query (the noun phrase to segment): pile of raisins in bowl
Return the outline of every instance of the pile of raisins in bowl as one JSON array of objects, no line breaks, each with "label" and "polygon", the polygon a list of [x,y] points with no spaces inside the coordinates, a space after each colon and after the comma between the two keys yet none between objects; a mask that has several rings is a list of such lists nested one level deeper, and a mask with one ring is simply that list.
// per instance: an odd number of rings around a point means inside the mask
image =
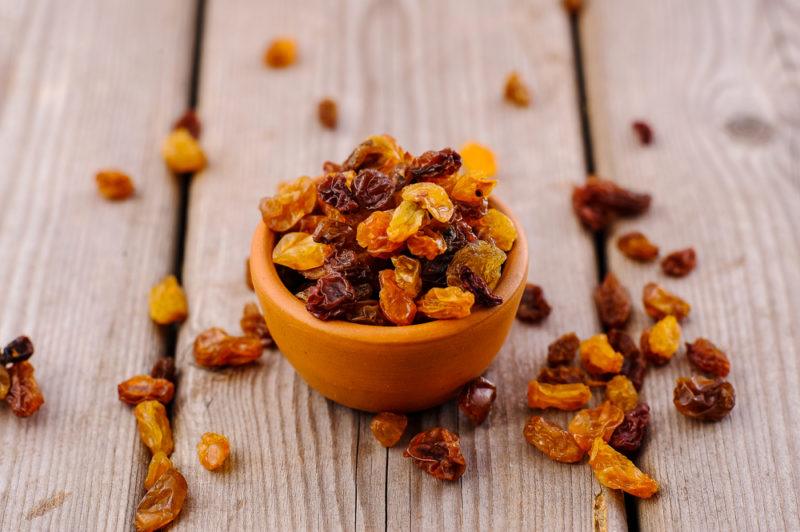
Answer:
[{"label": "pile of raisins in bowl", "polygon": [[466,144],[459,153],[449,147],[415,156],[405,151],[389,135],[376,135],[359,144],[342,164],[325,162],[322,175],[316,178],[305,177],[280,185],[276,195],[260,200],[262,219],[277,238],[271,257],[285,286],[303,302],[310,313],[321,320],[341,320],[370,325],[408,325],[436,319],[456,319],[470,315],[474,306],[492,307],[503,302],[493,291],[500,279],[507,252],[511,250],[518,233],[510,217],[490,206],[488,199],[496,184],[494,155],[487,149],[474,143]]}]

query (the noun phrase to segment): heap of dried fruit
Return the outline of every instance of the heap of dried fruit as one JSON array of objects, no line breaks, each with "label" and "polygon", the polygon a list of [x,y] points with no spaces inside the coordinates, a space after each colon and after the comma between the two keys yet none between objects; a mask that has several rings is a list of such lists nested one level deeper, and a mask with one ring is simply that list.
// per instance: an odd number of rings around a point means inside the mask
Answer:
[{"label": "heap of dried fruit", "polygon": [[364,140],[341,164],[324,163],[322,175],[316,178],[303,177],[280,186],[277,195],[261,200],[260,209],[265,224],[277,234],[272,258],[286,287],[303,300],[309,313],[322,320],[341,319],[359,323],[407,325],[434,319],[456,319],[470,315],[474,306],[492,307],[503,301],[493,292],[501,277],[503,264],[517,237],[517,229],[507,215],[489,206],[488,198],[497,182],[493,177],[496,167],[492,153],[474,142],[464,146],[465,165],[460,154],[449,148],[414,156],[402,149],[390,135],[377,135]]},{"label": "heap of dried fruit", "polygon": [[0,354],[0,401],[5,400],[15,415],[19,417],[28,417],[34,414],[45,402],[43,395],[34,376],[34,366],[28,361],[34,353],[34,347],[30,339],[24,335],[15,339],[5,346]]}]

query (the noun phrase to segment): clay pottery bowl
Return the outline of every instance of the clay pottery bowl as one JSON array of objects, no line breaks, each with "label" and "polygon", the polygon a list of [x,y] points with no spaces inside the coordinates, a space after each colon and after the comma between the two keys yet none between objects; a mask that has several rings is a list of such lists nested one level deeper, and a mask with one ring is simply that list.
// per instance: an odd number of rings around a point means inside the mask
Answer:
[{"label": "clay pottery bowl", "polygon": [[250,262],[252,279],[270,331],[281,352],[308,384],[327,398],[348,407],[371,412],[389,411],[406,412],[423,410],[443,403],[454,397],[465,383],[483,374],[502,346],[512,325],[527,280],[528,250],[523,228],[503,203],[493,199],[492,205],[511,218],[518,230],[518,237],[505,263],[503,274],[494,292],[504,299],[501,305],[489,309],[474,307],[471,316],[454,320],[439,320],[407,326],[373,326],[340,321],[322,321],[311,315],[300,301],[282,283],[271,260],[275,234],[262,223],[257,227],[252,242]]}]

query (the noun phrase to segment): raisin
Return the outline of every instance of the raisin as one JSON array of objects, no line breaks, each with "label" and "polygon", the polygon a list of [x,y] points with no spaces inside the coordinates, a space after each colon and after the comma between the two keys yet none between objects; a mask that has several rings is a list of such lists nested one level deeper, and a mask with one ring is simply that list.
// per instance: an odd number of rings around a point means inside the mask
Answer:
[{"label": "raisin", "polygon": [[355,176],[355,171],[328,174],[317,186],[317,193],[319,198],[342,213],[349,213],[358,209],[359,205],[352,190],[348,187],[348,182],[353,180]]},{"label": "raisin", "polygon": [[389,240],[395,242],[403,242],[416,233],[423,224],[427,212],[414,202],[403,200],[394,211],[389,224],[386,230],[386,234]]},{"label": "raisin", "polygon": [[668,315],[673,315],[679,322],[687,317],[691,311],[691,307],[687,302],[658,285],[652,282],[645,285],[643,289],[643,303],[646,313],[655,320],[659,320]]},{"label": "raisin", "polygon": [[370,137],[360,144],[348,157],[342,165],[342,170],[360,170],[364,168],[375,168],[386,174],[388,174],[404,161],[406,157],[406,153],[396,142],[394,138],[388,135],[378,135]]},{"label": "raisin", "polygon": [[455,253],[447,269],[447,284],[453,286],[461,286],[460,276],[463,267],[467,267],[476,275],[482,279],[492,291],[496,287],[500,279],[503,265],[507,255],[493,244],[482,239],[464,246]]},{"label": "raisin", "polygon": [[317,223],[313,231],[312,238],[316,243],[327,244],[339,247],[353,243],[355,240],[355,232],[351,226],[344,222],[325,217]]},{"label": "raisin", "polygon": [[475,142],[467,142],[459,150],[466,173],[479,173],[491,177],[495,175],[497,171],[497,166],[494,154],[489,148]]},{"label": "raisin", "polygon": [[643,145],[650,145],[653,141],[653,132],[651,126],[647,122],[643,121],[634,121],[631,125],[634,132],[638,136],[639,142]]},{"label": "raisin", "polygon": [[539,416],[532,416],[524,426],[523,434],[527,442],[555,461],[566,463],[577,463],[583,458],[585,451],[578,446],[572,434],[555,424],[549,422]]},{"label": "raisin", "polygon": [[375,210],[383,208],[388,205],[393,196],[395,185],[393,179],[376,169],[367,168],[360,170],[353,181],[353,190],[356,200],[361,208],[368,210]]},{"label": "raisin", "polygon": [[596,438],[601,438],[605,441],[608,441],[617,426],[623,421],[624,413],[622,409],[608,401],[604,401],[599,407],[581,410],[573,417],[568,426],[568,430],[573,436],[578,445],[585,451],[588,451],[592,445],[592,441]]},{"label": "raisin", "polygon": [[540,371],[536,379],[539,382],[547,384],[563,384],[586,383],[587,377],[585,373],[581,368],[573,366],[562,366],[552,367],[543,367]]},{"label": "raisin", "polygon": [[406,415],[387,412],[381,412],[372,419],[370,424],[370,428],[375,438],[383,447],[388,448],[395,446],[401,439],[406,429],[408,422]]},{"label": "raisin", "polygon": [[428,151],[413,159],[407,170],[413,182],[422,181],[447,177],[456,173],[461,167],[462,162],[460,154],[450,148],[446,148],[438,151]]},{"label": "raisin", "polygon": [[276,196],[262,198],[259,207],[264,222],[271,231],[282,232],[286,231],[294,226],[305,216],[313,211],[317,202],[317,189],[313,180],[308,177],[304,176],[292,182],[280,184]]},{"label": "raisin", "polygon": [[475,301],[475,298],[473,294],[455,286],[449,286],[445,288],[431,288],[422,298],[417,301],[417,307],[420,312],[431,318],[438,319],[456,319],[468,316]]},{"label": "raisin", "polygon": [[160,357],[154,364],[149,375],[156,379],[164,379],[173,383],[175,383],[176,371],[174,358],[170,357]]},{"label": "raisin", "polygon": [[0,401],[5,400],[10,389],[11,383],[11,378],[9,374],[4,365],[0,364]]},{"label": "raisin", "polygon": [[718,421],[728,415],[735,405],[735,392],[733,386],[728,382],[720,378],[711,379],[700,376],[694,376],[690,378],[682,377],[677,379],[673,397],[673,401],[677,410],[682,414],[691,418],[707,421]]},{"label": "raisin", "polygon": [[0,366],[4,366],[8,364],[15,364],[30,359],[34,352],[34,347],[32,341],[26,336],[19,336],[10,342],[4,347],[0,356]]},{"label": "raisin", "polygon": [[392,217],[392,211],[375,211],[357,226],[357,241],[360,246],[366,249],[369,254],[376,257],[386,258],[403,245],[403,243],[389,240],[387,233]]},{"label": "raisin", "polygon": [[525,288],[522,297],[516,316],[519,320],[530,323],[539,323],[549,316],[551,312],[551,308],[544,296],[542,288],[532,283],[528,283]]},{"label": "raisin", "polygon": [[618,216],[635,216],[643,213],[649,208],[652,197],[648,194],[637,193],[620,187],[610,180],[601,179],[591,176],[583,186],[574,188],[572,198],[573,208],[580,221],[590,230],[598,231],[606,227]]},{"label": "raisin", "polygon": [[491,240],[499,248],[504,251],[510,251],[517,236],[516,228],[510,218],[498,210],[493,208],[487,210],[486,214],[481,217],[477,222],[476,227],[478,237],[483,240]]},{"label": "raisin", "polygon": [[188,486],[184,477],[176,469],[172,468],[162,474],[149,489],[137,507],[135,518],[135,526],[138,532],[150,532],[164,527],[176,519],[182,508],[188,492]]},{"label": "raisin", "polygon": [[572,364],[580,344],[580,340],[574,331],[563,335],[548,345],[547,364],[552,367]]},{"label": "raisin", "polygon": [[485,307],[492,307],[500,305],[504,300],[492,292],[487,285],[485,281],[466,266],[464,266],[461,271],[460,277],[461,285],[464,289],[472,293],[476,304]]},{"label": "raisin", "polygon": [[609,445],[618,451],[625,453],[633,453],[639,450],[646,435],[650,419],[650,407],[646,404],[640,404],[633,409],[627,412],[621,424],[616,428],[608,441]]},{"label": "raisin", "polygon": [[417,307],[414,302],[396,282],[395,272],[391,270],[382,270],[379,275],[380,290],[379,299],[381,309],[388,320],[397,325],[408,325],[412,323],[417,311]]},{"label": "raisin", "polygon": [[710,341],[704,338],[699,338],[692,343],[687,343],[686,346],[687,357],[691,363],[701,371],[712,374],[719,377],[723,377],[727,376],[730,370],[730,364],[726,354],[722,351]]},{"label": "raisin", "polygon": [[328,97],[319,102],[318,107],[318,118],[320,123],[327,129],[336,129],[338,121],[338,111],[336,102]]},{"label": "raisin", "polygon": [[297,59],[297,47],[296,43],[293,39],[286,37],[281,37],[273,40],[269,45],[263,57],[264,63],[271,68],[285,68],[295,63]]},{"label": "raisin", "polygon": [[598,286],[594,292],[594,300],[597,310],[600,322],[606,328],[618,328],[623,327],[630,317],[632,305],[628,290],[622,285],[614,274],[609,272],[606,276],[602,284]]},{"label": "raisin", "polygon": [[342,165],[331,161],[325,161],[322,166],[323,174],[327,174],[330,173],[339,172],[343,170]]},{"label": "raisin", "polygon": [[179,128],[171,132],[164,141],[162,145],[162,155],[168,168],[173,172],[177,174],[192,173],[201,171],[206,165],[206,157],[204,152],[197,140],[187,128]]},{"label": "raisin", "polygon": [[388,325],[390,324],[381,311],[379,302],[375,300],[363,300],[355,303],[349,311],[347,315],[347,319],[352,322],[356,323],[372,325]]},{"label": "raisin", "polygon": [[591,391],[589,387],[581,383],[567,384],[546,384],[533,380],[528,383],[528,387],[527,398],[529,407],[543,409],[550,408],[554,408],[562,410],[576,410],[587,404],[591,397]]},{"label": "raisin", "polygon": [[392,263],[395,268],[395,280],[398,286],[412,299],[416,297],[420,291],[422,282],[420,277],[421,265],[418,260],[404,255],[401,255],[396,257],[392,257]]},{"label": "raisin", "polygon": [[134,194],[135,188],[130,176],[119,170],[107,169],[98,172],[95,177],[99,193],[107,199],[115,201],[126,199]]},{"label": "raisin", "polygon": [[662,365],[668,363],[678,349],[680,344],[681,330],[680,326],[674,316],[669,315],[658,322],[648,330],[643,331],[640,342],[640,346],[642,351],[649,361],[657,365]]},{"label": "raisin", "polygon": [[606,400],[615,405],[627,413],[635,408],[638,403],[638,393],[632,382],[625,375],[616,375],[606,383],[605,395]]},{"label": "raisin", "polygon": [[687,275],[696,267],[696,254],[693,248],[688,248],[682,250],[676,251],[668,255],[662,260],[661,265],[663,271],[666,275],[674,277],[682,277]]},{"label": "raisin", "polygon": [[594,438],[589,454],[589,464],[599,482],[608,488],[622,490],[639,498],[649,498],[658,491],[659,487],[656,481],[642,472],[629,460],[623,455],[616,451],[601,438]]},{"label": "raisin", "polygon": [[655,245],[641,232],[636,231],[622,235],[617,241],[617,247],[627,258],[641,262],[649,262],[656,259],[659,254],[659,248]]},{"label": "raisin", "polygon": [[466,462],[461,452],[458,435],[440,427],[435,427],[413,437],[404,453],[404,457],[410,457],[415,465],[435,478],[442,480],[454,481],[460,478],[466,470]]},{"label": "raisin", "polygon": [[[487,215],[490,209],[488,199],[485,197],[479,201],[470,202],[456,201],[454,203],[456,218],[460,216],[462,222],[466,223],[471,227],[480,228],[480,219]],[[493,243],[494,239],[485,231],[484,234],[490,237]],[[488,241],[489,238],[482,238]]]},{"label": "raisin", "polygon": [[311,234],[299,232],[292,232],[284,234],[275,246],[272,253],[272,258],[273,262],[299,271],[308,270],[322,266],[325,260],[326,256],[330,254],[331,250],[330,246],[315,242]]},{"label": "raisin", "polygon": [[581,342],[579,349],[582,364],[586,371],[595,375],[600,375],[610,373],[619,373],[623,364],[623,356],[614,350],[605,334],[599,334]]},{"label": "raisin", "polygon": [[162,451],[158,451],[153,455],[149,464],[146,477],[144,483],[144,487],[146,490],[150,489],[161,476],[168,470],[172,469],[173,465],[167,455]]},{"label": "raisin", "polygon": [[196,447],[199,461],[204,468],[210,471],[216,470],[223,466],[230,453],[230,445],[227,437],[221,434],[211,432],[207,432],[202,435]]},{"label": "raisin", "polygon": [[485,199],[489,197],[497,184],[497,180],[493,179],[486,175],[475,172],[476,173],[457,174],[450,190],[450,196],[454,200],[468,204],[484,204]]},{"label": "raisin", "polygon": [[433,260],[447,250],[447,245],[444,238],[438,233],[428,228],[424,228],[410,237],[406,242],[409,252],[413,255],[426,258],[430,261]]},{"label": "raisin", "polygon": [[260,339],[264,348],[268,348],[273,346],[274,342],[267,327],[266,322],[257,305],[251,302],[245,304],[240,322],[240,326],[245,336],[252,336]]},{"label": "raisin", "polygon": [[496,398],[496,386],[490,381],[483,377],[479,377],[464,386],[459,396],[458,402],[458,406],[462,413],[476,426],[481,425],[487,417]]},{"label": "raisin", "polygon": [[454,206],[448,195],[446,190],[440,186],[429,182],[422,182],[409,185],[402,189],[401,196],[403,200],[412,202],[425,209],[430,215],[434,219],[439,222],[444,223],[448,222],[452,217],[454,213]]},{"label": "raisin", "polygon": [[43,395],[34,376],[35,371],[33,365],[26,360],[14,364],[7,370],[10,381],[5,399],[14,414],[19,417],[28,417],[34,414],[45,402]]},{"label": "raisin", "polygon": [[168,275],[152,288],[149,295],[149,313],[152,320],[157,324],[164,325],[182,321],[188,316],[188,306],[185,294],[174,275]]},{"label": "raisin", "polygon": [[202,131],[202,125],[194,109],[188,109],[172,126],[172,130],[185,129],[196,139],[199,139]]},{"label": "raisin", "polygon": [[350,307],[356,300],[356,294],[352,285],[341,273],[331,272],[317,280],[315,287],[309,291],[306,303],[307,310],[318,319],[325,320],[338,319],[342,317],[349,311]]},{"label": "raisin", "polygon": [[164,453],[168,456],[172,453],[174,447],[173,442],[172,433],[164,405],[158,401],[152,400],[146,400],[135,406],[134,413],[137,421],[140,437],[145,446],[149,448],[153,454],[160,451]]},{"label": "raisin", "polygon": [[647,368],[647,360],[643,353],[639,350],[634,341],[630,336],[623,332],[618,330],[610,330],[607,336],[609,342],[613,349],[624,357],[622,368],[620,374],[626,376],[632,383],[637,392],[641,390]]},{"label": "raisin", "polygon": [[204,367],[213,368],[225,366],[239,366],[253,362],[261,356],[263,351],[263,346],[261,338],[250,336],[235,337],[228,335],[226,331],[220,328],[214,327],[201,332],[196,338],[193,347],[194,358],[197,364]]},{"label": "raisin", "polygon": [[137,375],[118,384],[118,392],[119,400],[130,405],[135,405],[147,400],[155,400],[167,405],[172,401],[174,394],[174,384],[168,380],[160,378],[154,378],[148,375]]},{"label": "raisin", "polygon": [[517,72],[511,72],[507,77],[504,90],[504,96],[507,101],[519,107],[527,107],[530,103],[531,98],[528,87],[526,85],[522,80]]}]

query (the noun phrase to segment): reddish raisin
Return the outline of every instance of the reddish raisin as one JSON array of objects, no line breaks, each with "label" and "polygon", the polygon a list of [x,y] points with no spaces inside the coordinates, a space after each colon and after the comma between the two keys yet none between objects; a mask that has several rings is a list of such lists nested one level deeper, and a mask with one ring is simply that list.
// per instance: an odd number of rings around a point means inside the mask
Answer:
[{"label": "reddish raisin", "polygon": [[668,255],[662,260],[661,265],[663,272],[667,275],[674,277],[682,277],[687,275],[696,267],[696,254],[693,248],[688,248],[682,250],[676,251]]},{"label": "reddish raisin", "polygon": [[563,335],[551,343],[548,347],[547,364],[552,367],[571,364],[575,357],[577,351],[580,345],[580,340],[574,331]]},{"label": "reddish raisin", "polygon": [[417,434],[410,442],[404,453],[404,457],[410,457],[415,465],[424,471],[438,479],[443,480],[454,481],[460,478],[466,469],[466,462],[461,452],[458,435],[440,427],[435,427],[424,432]]},{"label": "reddish raisin", "polygon": [[650,419],[650,409],[648,405],[643,403],[632,410],[626,413],[622,422],[614,431],[608,442],[610,446],[619,451],[625,453],[632,453],[639,450],[646,435]]},{"label": "reddish raisin", "polygon": [[598,231],[605,228],[618,216],[635,216],[643,213],[650,207],[651,199],[650,194],[637,193],[623,188],[609,180],[601,179],[591,176],[585,185],[574,188],[572,197],[573,209],[580,220],[589,230]]},{"label": "reddish raisin", "polygon": [[376,210],[385,207],[391,199],[395,189],[395,183],[389,176],[378,170],[368,168],[360,170],[353,181],[353,191],[357,202],[363,209],[370,210]]},{"label": "reddish raisin", "polygon": [[315,226],[312,237],[315,242],[325,244],[330,244],[336,246],[341,246],[355,242],[355,232],[353,228],[345,222],[325,217]]},{"label": "reddish raisin", "polygon": [[370,428],[374,436],[383,447],[390,448],[397,444],[402,437],[407,426],[408,420],[405,415],[388,412],[383,412],[376,415],[372,420],[370,424]]},{"label": "reddish raisin", "polygon": [[259,358],[263,352],[263,344],[260,338],[249,336],[236,337],[228,335],[223,329],[214,327],[200,333],[195,340],[193,347],[195,360],[198,365],[205,367],[238,366],[250,363]]},{"label": "reddish raisin", "polygon": [[651,126],[647,122],[643,121],[634,121],[632,124],[632,128],[639,140],[642,145],[648,145],[652,143],[653,139],[653,132]]},{"label": "reddish raisin", "polygon": [[673,401],[678,411],[687,417],[707,421],[718,421],[725,417],[735,407],[735,394],[733,386],[728,382],[720,378],[710,379],[700,376],[694,376],[690,378],[682,377],[677,379],[674,394]]},{"label": "reddish raisin", "polygon": [[188,109],[173,125],[172,129],[175,130],[182,129],[186,129],[195,139],[199,139],[202,129],[201,123],[194,109]]},{"label": "reddish raisin", "polygon": [[519,320],[530,323],[539,323],[549,316],[551,312],[551,308],[545,298],[541,287],[529,282],[526,286],[516,315]]},{"label": "reddish raisin", "polygon": [[348,177],[347,172],[341,172],[337,173],[329,174],[317,185],[317,193],[319,198],[342,213],[347,213],[355,211],[359,206],[355,199],[354,194],[347,185]]},{"label": "reddish raisin", "polygon": [[630,316],[632,307],[629,292],[619,281],[613,273],[608,273],[601,285],[597,287],[594,293],[594,299],[600,321],[603,326],[607,328],[621,328],[628,320]]},{"label": "reddish raisin", "polygon": [[622,354],[624,358],[622,367],[620,374],[626,376],[633,384],[637,391],[641,390],[647,368],[647,360],[644,354],[639,350],[634,341],[629,335],[619,330],[610,330],[607,336],[609,342],[614,350]]},{"label": "reddish raisin", "polygon": [[325,98],[318,105],[318,117],[321,124],[328,129],[336,129],[338,121],[338,112],[336,103],[333,99]]},{"label": "reddish raisin", "polygon": [[413,182],[447,177],[456,173],[461,167],[461,158],[460,154],[450,148],[446,148],[438,151],[428,151],[413,160],[407,171]]},{"label": "reddish raisin", "polygon": [[488,307],[493,307],[501,304],[504,300],[492,292],[482,278],[478,276],[468,267],[464,266],[461,271],[460,278],[462,287],[473,294],[475,297],[475,303],[481,306]]},{"label": "reddish raisin", "polygon": [[562,365],[554,367],[543,367],[537,377],[536,380],[542,383],[549,384],[566,384],[583,383],[587,380],[587,376],[581,367]]},{"label": "reddish raisin", "polygon": [[161,357],[156,362],[151,369],[150,376],[156,379],[164,379],[174,383],[176,371],[174,358],[170,357]]},{"label": "reddish raisin", "polygon": [[493,403],[496,398],[496,386],[491,382],[483,377],[479,377],[464,386],[459,397],[458,404],[460,410],[476,426],[482,424],[488,415]]},{"label": "reddish raisin", "polygon": [[318,279],[315,286],[308,294],[306,305],[307,310],[318,319],[325,320],[338,319],[346,315],[355,301],[356,295],[352,285],[345,277],[338,273],[332,272]]},{"label": "reddish raisin", "polygon": [[686,344],[687,353],[687,357],[691,363],[703,372],[710,373],[719,377],[723,377],[727,376],[730,370],[730,364],[726,354],[711,342],[704,338],[698,338],[695,342]]},{"label": "reddish raisin", "polygon": [[27,361],[21,361],[13,365],[7,370],[10,378],[10,385],[5,400],[15,415],[19,417],[27,417],[33,415],[45,402],[43,395],[34,376],[34,367]]}]

